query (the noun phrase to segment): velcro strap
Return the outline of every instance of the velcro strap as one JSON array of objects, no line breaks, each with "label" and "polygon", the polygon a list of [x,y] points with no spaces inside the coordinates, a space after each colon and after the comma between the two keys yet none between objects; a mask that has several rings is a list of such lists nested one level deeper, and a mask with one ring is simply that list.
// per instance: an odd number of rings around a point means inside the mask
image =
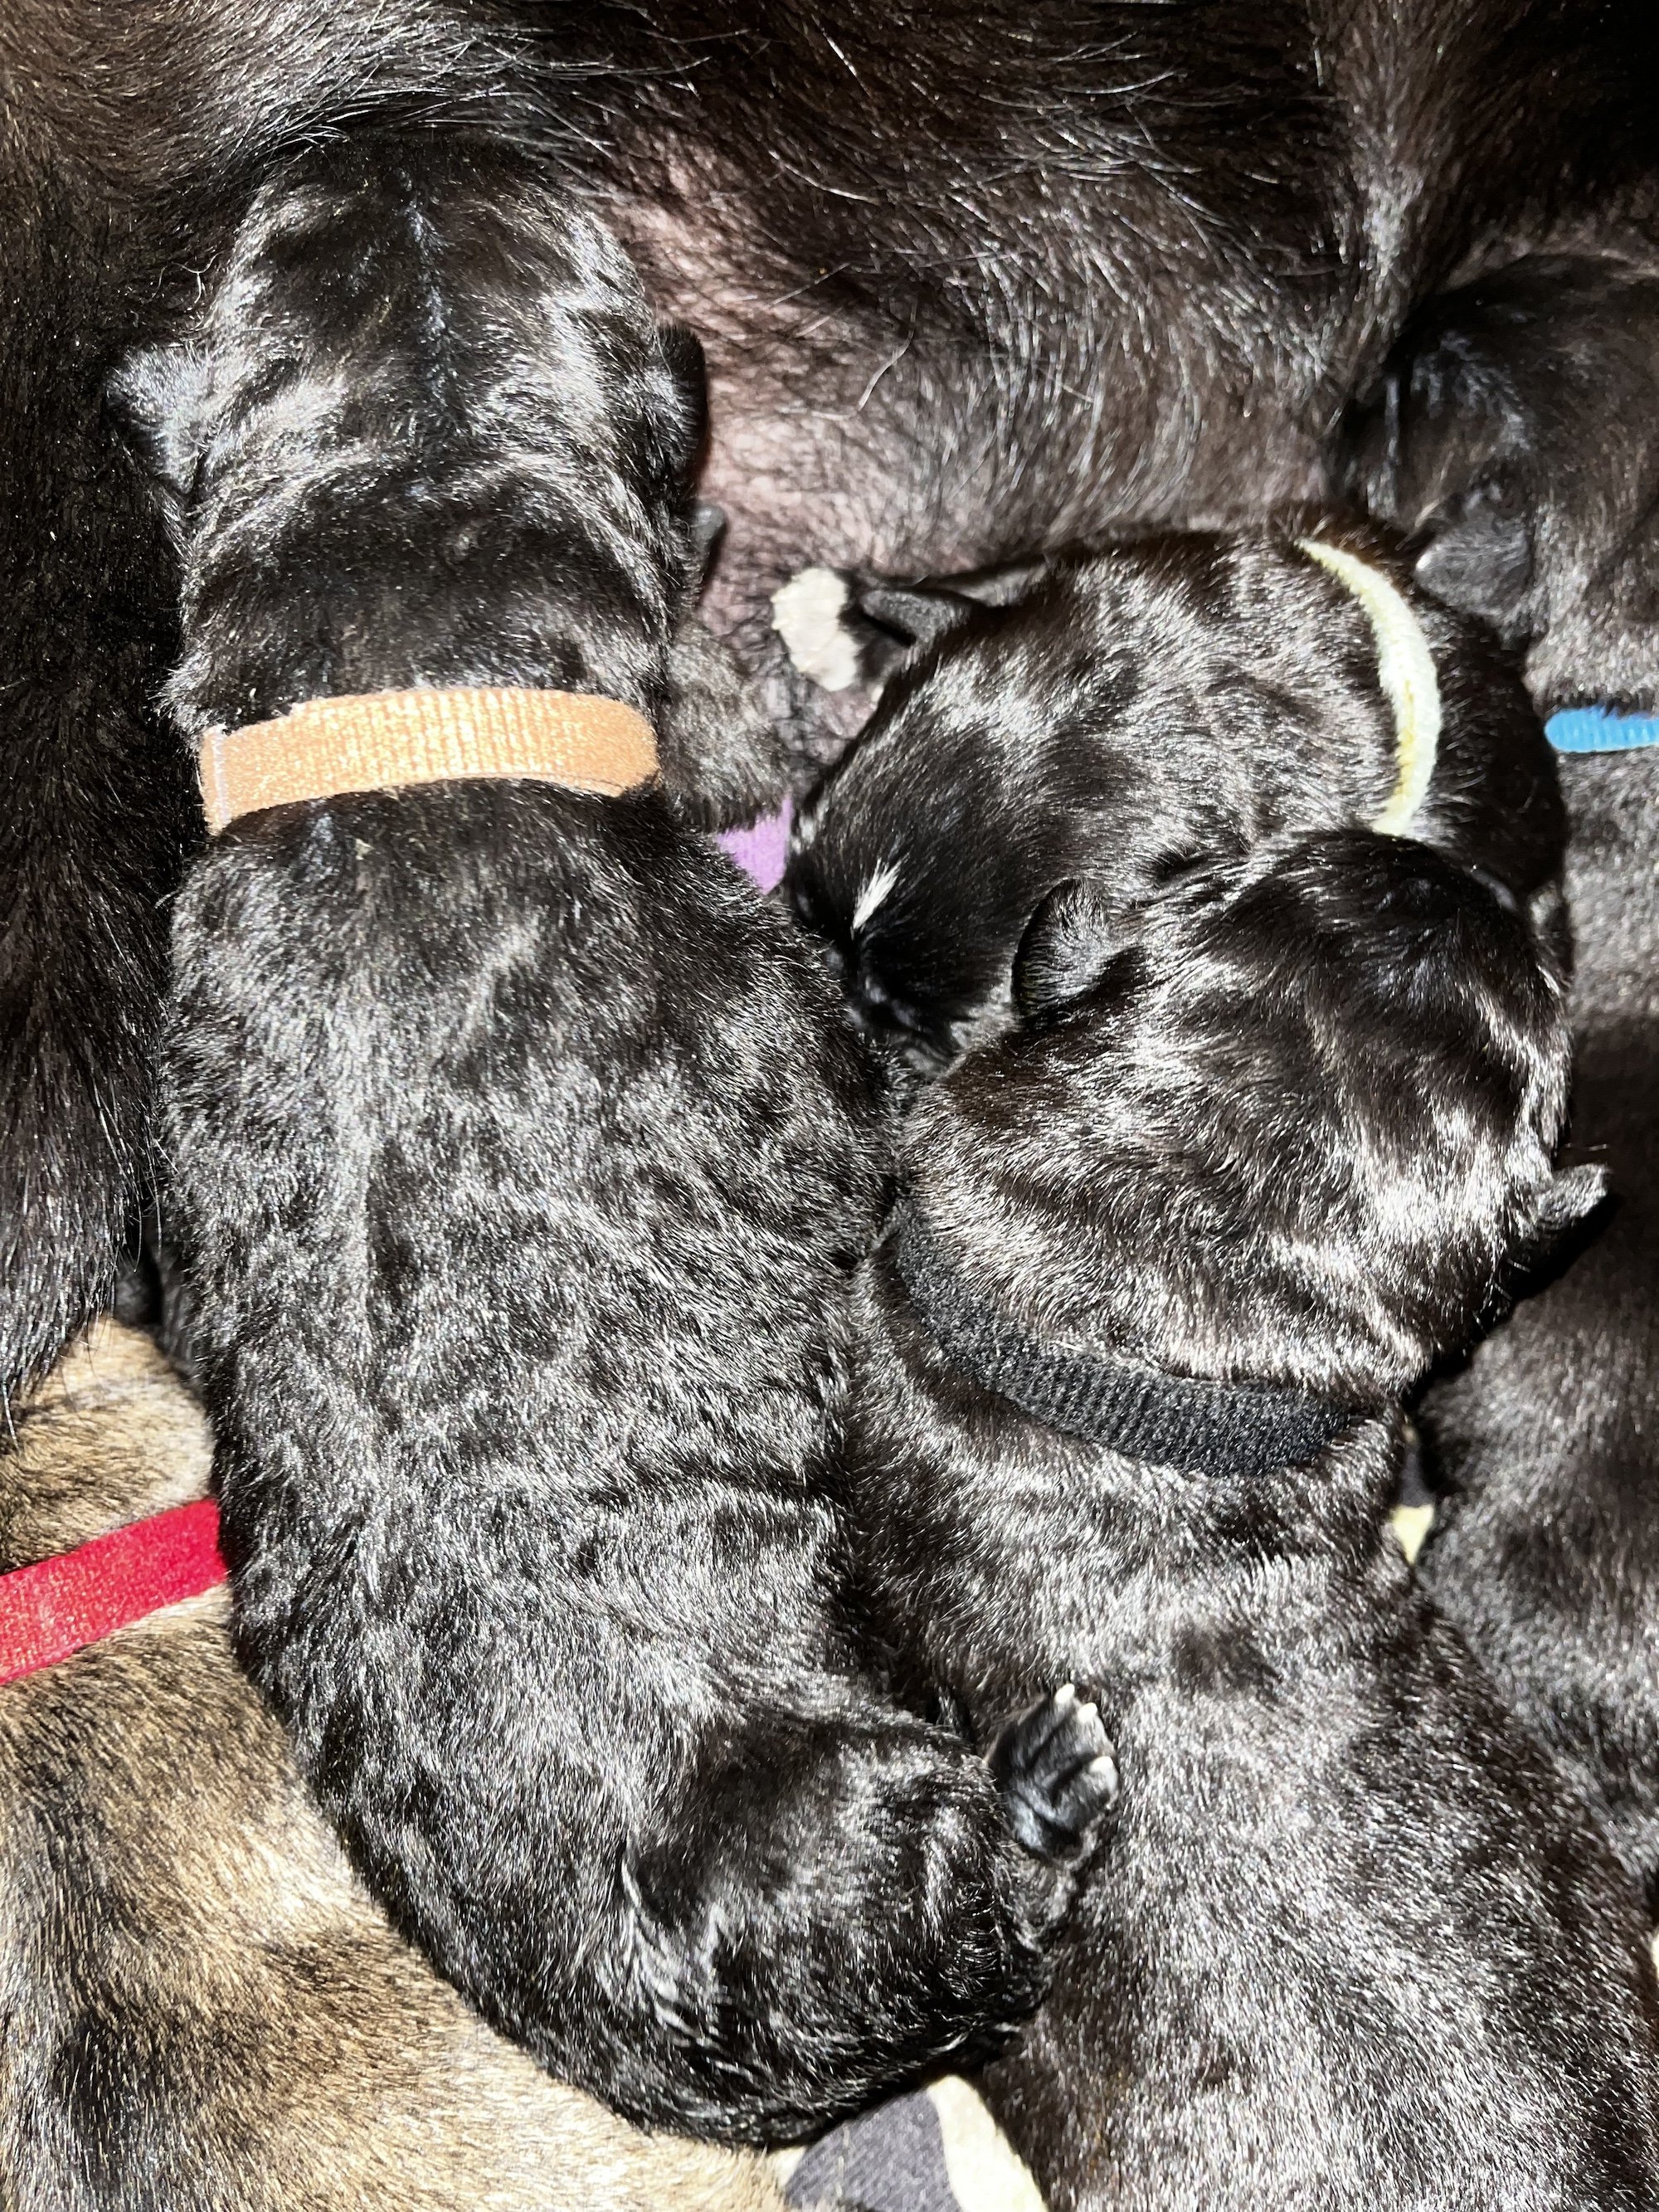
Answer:
[{"label": "velcro strap", "polygon": [[1199,1474],[1257,1478],[1285,1467],[1304,1465],[1364,1416],[1361,1409],[1283,1388],[1224,1383],[1130,1368],[1091,1353],[1039,1345],[969,1295],[907,1200],[900,1201],[888,1240],[894,1264],[917,1316],[951,1366],[973,1382],[1059,1432],[1091,1441],[1129,1459]]},{"label": "velcro strap", "polygon": [[612,797],[651,780],[659,769],[654,735],[644,715],[621,702],[593,695],[529,689],[468,689],[409,690],[310,700],[277,719],[231,731],[212,730],[203,739],[198,763],[204,808],[210,830],[216,835],[240,817],[299,801],[449,781],[520,778],[549,781],[578,792]]}]

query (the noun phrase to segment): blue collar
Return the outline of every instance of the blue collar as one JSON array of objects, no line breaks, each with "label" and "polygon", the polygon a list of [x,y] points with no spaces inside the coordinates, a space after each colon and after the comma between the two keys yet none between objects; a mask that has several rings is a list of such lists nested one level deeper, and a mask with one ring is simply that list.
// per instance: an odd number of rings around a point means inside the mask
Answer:
[{"label": "blue collar", "polygon": [[1545,732],[1553,750],[1565,754],[1598,754],[1637,750],[1659,745],[1659,715],[1622,715],[1600,706],[1561,711],[1548,718]]}]

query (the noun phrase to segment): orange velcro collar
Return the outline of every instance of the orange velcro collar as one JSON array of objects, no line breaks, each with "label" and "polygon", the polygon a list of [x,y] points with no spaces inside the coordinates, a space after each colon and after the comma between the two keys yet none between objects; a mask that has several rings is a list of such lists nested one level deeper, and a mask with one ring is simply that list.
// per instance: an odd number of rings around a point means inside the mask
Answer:
[{"label": "orange velcro collar", "polygon": [[550,781],[578,792],[612,797],[651,780],[659,769],[653,732],[641,713],[620,702],[594,695],[526,689],[410,690],[307,701],[281,718],[231,731],[209,730],[198,757],[202,794],[209,829],[216,836],[236,818],[281,805],[438,781],[519,778]]}]

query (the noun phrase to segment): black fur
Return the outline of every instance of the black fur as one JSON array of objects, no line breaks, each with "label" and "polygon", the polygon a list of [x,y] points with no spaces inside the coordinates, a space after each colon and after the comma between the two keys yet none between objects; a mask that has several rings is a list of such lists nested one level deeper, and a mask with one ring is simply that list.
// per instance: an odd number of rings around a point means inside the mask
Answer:
[{"label": "black fur", "polygon": [[[1561,814],[1549,753],[1511,665],[1480,631],[1415,590],[1395,548],[1368,532],[1311,514],[1271,532],[1158,538],[1016,568],[1008,578],[915,592],[848,578],[853,615],[875,611],[889,643],[917,642],[889,674],[872,723],[798,815],[785,885],[800,921],[823,939],[861,1023],[927,1074],[1016,1020],[1015,959],[1032,915],[1066,882],[1085,879],[1125,921],[1150,894],[1200,861],[1240,854],[1266,839],[1372,819],[1388,801],[1397,770],[1394,714],[1380,685],[1375,633],[1352,594],[1297,547],[1307,534],[1351,548],[1391,575],[1418,615],[1437,664],[1443,717],[1437,775],[1412,834],[1498,879],[1548,927],[1557,902]],[[1050,959],[1064,951],[1063,931],[1047,935]]]},{"label": "black fur", "polygon": [[13,1388],[107,1291],[122,1224],[145,1182],[164,906],[196,834],[184,761],[161,740],[152,694],[172,655],[169,552],[116,459],[100,394],[118,357],[176,332],[259,185],[296,150],[403,118],[477,129],[592,198],[636,258],[656,307],[696,326],[708,347],[715,407],[705,483],[731,518],[714,586],[716,621],[768,669],[799,756],[824,757],[849,725],[791,686],[766,641],[767,595],[803,560],[935,574],[1116,525],[1248,520],[1272,501],[1323,494],[1340,460],[1344,408],[1370,391],[1412,307],[1526,251],[1653,234],[1655,20],[1644,0],[1585,9],[1555,0],[1202,0],[1171,9],[1081,0],[955,0],[922,11],[848,0],[834,16],[771,0],[591,0],[553,9],[534,0],[143,0],[89,14],[83,0],[10,0],[0,25],[0,428],[8,495],[0,539],[0,725],[11,781],[0,839],[0,1388]]},{"label": "black fur", "polygon": [[1652,439],[1659,342],[1659,254],[1644,261],[1534,256],[1437,301],[1408,330],[1389,368],[1382,403],[1358,426],[1355,480],[1370,507],[1407,532],[1419,582],[1445,602],[1482,616],[1526,652],[1527,682],[1546,707],[1580,698],[1659,704],[1659,447]]},{"label": "black fur", "polygon": [[[744,2137],[798,2132],[944,2056],[994,2047],[1043,1986],[1042,1948],[1070,1881],[1014,1842],[993,1776],[960,1737],[895,1711],[860,1677],[836,1614],[845,1547],[832,1492],[848,1283],[877,1223],[885,1152],[876,1086],[808,951],[714,847],[676,817],[716,811],[742,774],[757,725],[690,609],[700,553],[685,480],[690,410],[627,263],[590,218],[460,139],[416,149],[387,138],[300,160],[258,196],[188,344],[132,366],[121,396],[164,470],[183,553],[185,653],[169,696],[188,733],[332,691],[501,681],[599,689],[649,711],[663,727],[665,783],[611,802],[520,783],[435,787],[277,810],[237,825],[192,870],[173,922],[169,1218],[183,1245],[245,1662],[292,1730],[301,1764],[374,1891],[493,2023],[635,2118]],[[1034,1796],[1076,1860],[1103,1806],[1013,1744],[1022,1826]],[[1022,1726],[1041,1748],[1054,1724],[1041,1706]]]},{"label": "black fur", "polygon": [[[1592,1241],[1424,1405],[1422,1424],[1439,1480],[1450,1487],[1422,1570],[1438,1601],[1464,1631],[1510,1699],[1596,1809],[1626,1865],[1659,1904],[1659,750],[1560,763],[1571,826],[1566,884],[1576,946],[1572,1153],[1607,1175],[1614,1200]],[[1367,449],[1372,495],[1415,527],[1425,582],[1486,611],[1526,647],[1535,683],[1549,696],[1659,705],[1659,543],[1647,384],[1659,338],[1659,283],[1625,269],[1531,262],[1449,301],[1396,362],[1389,400]]]},{"label": "black fur", "polygon": [[[1042,2014],[984,2089],[1054,2208],[1442,2208],[1448,2212],[1648,2207],[1659,2191],[1659,2026],[1643,1914],[1595,1828],[1410,1576],[1385,1525],[1404,1442],[1399,1412],[1376,1411],[1305,1464],[1229,1475],[1141,1463],[1036,1423],[957,1370],[917,1316],[886,1245],[867,1267],[854,1405],[871,1607],[916,1697],[944,1688],[986,1732],[1059,1671],[1088,1686],[1120,1748],[1124,1789],[1113,1848],[1089,1873]],[[1066,917],[1075,993],[1042,992],[1037,1024],[969,1054],[911,1109],[902,1164],[915,1212],[981,1304],[1027,1336],[1166,1373],[1272,1384],[1382,1407],[1490,1309],[1510,1255],[1591,1194],[1550,1178],[1568,1071],[1559,974],[1513,902],[1413,842],[1346,831],[1206,869],[1146,902],[1129,935],[1112,898],[1080,894]]]},{"label": "black fur", "polygon": [[629,263],[603,228],[538,184],[524,161],[456,135],[365,137],[328,158],[295,161],[253,204],[204,313],[183,342],[126,361],[111,397],[145,448],[181,558],[184,655],[166,684],[175,724],[187,738],[264,720],[322,692],[386,689],[385,663],[397,655],[410,683],[531,684],[600,692],[638,707],[655,726],[665,776],[682,814],[717,823],[752,810],[779,775],[776,744],[729,659],[690,611],[704,544],[688,483],[704,428],[702,356],[689,332],[656,331]]},{"label": "black fur", "polygon": [[[869,1606],[915,1695],[947,1693],[989,1730],[1046,1674],[1074,1673],[1099,1698],[1123,1756],[1123,1815],[1111,1861],[1094,1870],[1040,2027],[989,2091],[1054,2204],[1638,2205],[1659,2185],[1659,2065],[1641,1912],[1595,1828],[1403,1569],[1383,1524],[1404,1452],[1397,1400],[1503,1306],[1510,1280],[1601,1198],[1593,1170],[1550,1178],[1567,1083],[1555,776],[1520,687],[1474,627],[1424,608],[1446,711],[1440,768],[1411,839],[1358,831],[1386,793],[1395,747],[1368,624],[1282,537],[1116,548],[958,607],[941,628],[939,589],[915,613],[933,640],[891,678],[872,731],[806,809],[791,878],[810,918],[830,921],[871,1025],[902,986],[927,1069],[974,1046],[912,1109],[903,1146],[911,1206],[942,1262],[1006,1335],[1170,1375],[1271,1386],[1373,1411],[1305,1465],[1218,1474],[1143,1464],[1038,1423],[972,1381],[921,1320],[891,1242],[870,1266],[859,1388]],[[892,857],[903,867],[863,932],[849,929],[871,870]],[[905,600],[862,593],[889,632],[908,627]]]}]

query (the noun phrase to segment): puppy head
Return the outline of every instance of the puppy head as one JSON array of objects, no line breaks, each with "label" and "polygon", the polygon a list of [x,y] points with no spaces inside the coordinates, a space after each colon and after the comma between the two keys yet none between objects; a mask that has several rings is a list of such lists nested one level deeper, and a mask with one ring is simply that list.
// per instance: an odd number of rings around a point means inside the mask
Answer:
[{"label": "puppy head", "polygon": [[1133,652],[1089,649],[1097,630],[1071,602],[1063,580],[1042,569],[1027,573],[1002,605],[944,587],[904,592],[860,582],[845,618],[862,662],[887,677],[881,704],[861,738],[797,813],[784,888],[803,924],[822,939],[862,1025],[930,1073],[989,1029],[1006,992],[1011,950],[1042,894],[1077,865],[1073,823],[1103,781],[1091,753],[1051,743],[1051,727],[1066,711],[1053,695],[1052,664],[1074,658],[1085,711],[1108,715],[1115,684],[1134,685]]},{"label": "puppy head", "polygon": [[[1196,863],[1235,858],[1273,836],[1373,820],[1386,805],[1396,777],[1396,713],[1380,678],[1377,634],[1353,592],[1304,550],[1289,532],[1159,538],[1019,568],[991,595],[850,585],[864,662],[888,654],[893,669],[867,730],[799,812],[785,886],[802,922],[823,940],[862,1024],[927,1076],[1015,1021],[1014,956],[1035,910],[1060,882],[1086,878],[1099,904],[1125,917]],[[1558,866],[1561,830],[1549,754],[1514,676],[1454,619],[1424,599],[1425,650],[1443,671],[1442,760],[1414,834],[1442,841],[1530,895]],[[1392,554],[1364,537],[1327,528],[1319,533],[1389,569]]]},{"label": "puppy head", "polygon": [[1546,708],[1588,696],[1659,704],[1659,276],[1607,259],[1538,255],[1438,299],[1409,326],[1389,365],[1382,401],[1352,424],[1354,485],[1371,510],[1404,531],[1422,586],[1450,605],[1479,614],[1527,652],[1527,680]]},{"label": "puppy head", "polygon": [[906,1169],[921,1217],[948,1239],[962,1279],[1030,1336],[1129,1357],[1176,1374],[1285,1385],[1357,1403],[1397,1396],[1502,1302],[1510,1268],[1596,1201],[1600,1182],[1553,1178],[1550,1164],[1565,1105],[1568,1054],[1560,977],[1519,913],[1480,883],[1416,844],[1358,831],[1298,840],[1278,857],[1211,868],[1147,902],[1127,929],[1112,903],[1085,886],[1057,891],[1031,924],[1018,963],[1025,1028],[969,1058],[915,1104],[905,1133]]},{"label": "puppy head", "polygon": [[441,131],[362,137],[307,150],[257,191],[209,290],[174,342],[128,361],[112,380],[110,400],[146,463],[181,557],[185,653],[168,699],[186,732],[267,719],[311,696],[422,686],[514,685],[598,692],[638,706],[658,726],[665,781],[691,813],[715,820],[753,806],[778,781],[771,738],[731,662],[696,620],[711,537],[691,488],[705,422],[702,355],[690,333],[655,325],[628,256],[592,217],[551,192],[513,151]]}]

